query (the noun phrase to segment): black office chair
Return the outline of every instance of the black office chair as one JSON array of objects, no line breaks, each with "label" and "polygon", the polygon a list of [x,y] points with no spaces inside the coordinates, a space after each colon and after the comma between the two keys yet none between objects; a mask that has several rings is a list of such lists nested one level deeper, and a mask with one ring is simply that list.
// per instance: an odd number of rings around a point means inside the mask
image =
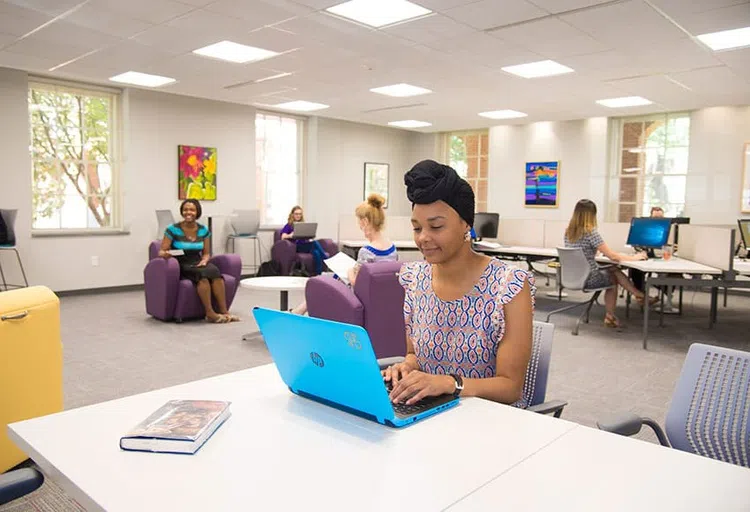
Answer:
[{"label": "black office chair", "polygon": [[20,468],[0,475],[0,505],[3,505],[28,494],[38,489],[44,483],[44,477],[41,472],[34,468]]}]

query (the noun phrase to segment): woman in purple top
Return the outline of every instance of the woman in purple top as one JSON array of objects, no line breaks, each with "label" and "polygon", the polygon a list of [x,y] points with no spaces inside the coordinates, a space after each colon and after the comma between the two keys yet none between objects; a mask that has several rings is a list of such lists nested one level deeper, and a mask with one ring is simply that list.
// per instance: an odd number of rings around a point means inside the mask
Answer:
[{"label": "woman in purple top", "polygon": [[524,379],[531,352],[534,284],[530,273],[473,251],[470,234],[475,208],[474,194],[468,183],[459,177],[453,168],[427,159],[415,165],[405,176],[408,198],[413,204],[411,221],[414,229],[414,240],[426,260],[404,263],[398,276],[405,290],[404,313],[406,332],[406,356],[404,361],[384,370],[384,380],[394,382],[390,397],[393,402],[414,403],[424,397],[449,393],[455,396],[475,396],[503,403],[526,406],[530,397],[523,396]]},{"label": "woman in purple top", "polygon": [[[323,260],[329,257],[317,240],[303,239],[295,239],[296,251],[304,253],[312,253],[315,267],[315,273],[319,275],[322,271]],[[292,208],[288,217],[288,222],[281,230],[281,239],[289,239],[293,237],[294,227],[294,222],[304,222],[304,214],[301,206],[297,205]]]}]

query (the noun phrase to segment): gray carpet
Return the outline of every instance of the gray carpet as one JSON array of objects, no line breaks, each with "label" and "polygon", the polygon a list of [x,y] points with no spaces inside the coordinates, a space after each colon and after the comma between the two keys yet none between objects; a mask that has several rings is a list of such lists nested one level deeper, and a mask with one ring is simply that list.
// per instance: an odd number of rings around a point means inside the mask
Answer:
[{"label": "gray carpet", "polygon": [[[143,292],[132,292],[66,297],[61,300],[62,328],[64,348],[64,378],[65,406],[69,409],[259,365],[271,361],[260,339],[242,342],[242,334],[258,330],[249,312],[252,306],[278,307],[278,294],[274,292],[252,292],[241,288],[232,310],[244,319],[239,323],[215,325],[199,321],[179,325],[153,320],[144,314]],[[695,341],[750,350],[746,328],[750,296],[730,296],[729,307],[720,309],[718,326],[708,329],[708,297],[706,293],[687,291],[685,295],[684,315],[680,318],[667,316],[664,329],[653,323],[648,352],[641,349],[641,312],[635,307],[624,331],[619,332],[603,327],[603,308],[594,308],[590,325],[584,325],[579,336],[572,336],[570,331],[575,321],[576,313],[555,316],[556,330],[547,397],[570,401],[562,417],[585,425],[594,426],[597,418],[612,411],[632,410],[662,422],[688,346]],[[40,490],[11,504],[0,507],[0,511],[78,511],[82,509],[48,480]],[[540,287],[537,303],[537,320],[561,304],[544,296],[545,288]],[[301,293],[290,293],[290,305],[301,299]],[[653,442],[653,436],[642,432],[641,438]],[[619,315],[625,320],[622,306]],[[578,298],[574,293],[568,300]]]}]

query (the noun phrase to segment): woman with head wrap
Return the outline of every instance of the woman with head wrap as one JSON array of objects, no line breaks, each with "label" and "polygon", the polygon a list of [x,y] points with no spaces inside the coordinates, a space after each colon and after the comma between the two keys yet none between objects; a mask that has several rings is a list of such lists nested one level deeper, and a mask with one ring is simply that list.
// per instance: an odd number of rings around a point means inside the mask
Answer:
[{"label": "woman with head wrap", "polygon": [[425,261],[404,263],[398,277],[405,290],[404,310],[407,351],[405,361],[384,370],[385,380],[394,383],[390,398],[395,402],[413,403],[425,397],[450,393],[456,396],[476,396],[499,402],[525,406],[529,397],[522,396],[525,375],[531,351],[534,284],[532,274],[472,251],[470,233],[474,215],[474,194],[468,183],[459,177],[453,168],[427,159],[415,165],[405,176],[408,198],[412,203],[412,220],[415,241]]}]

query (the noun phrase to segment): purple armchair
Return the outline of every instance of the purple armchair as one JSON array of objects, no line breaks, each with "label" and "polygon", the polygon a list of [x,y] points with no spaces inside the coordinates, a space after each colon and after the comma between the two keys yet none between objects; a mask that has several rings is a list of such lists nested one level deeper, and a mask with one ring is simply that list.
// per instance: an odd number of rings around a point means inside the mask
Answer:
[{"label": "purple armchair", "polygon": [[[280,265],[281,275],[290,275],[294,262],[300,262],[311,276],[315,274],[314,262],[312,254],[308,253],[298,253],[296,250],[296,245],[292,240],[281,240],[281,230],[274,231],[274,244],[271,250],[271,258]],[[329,257],[339,252],[337,244],[332,239],[317,239],[324,251],[328,253]]]},{"label": "purple armchair", "polygon": [[369,335],[377,358],[404,356],[406,351],[406,340],[403,311],[404,291],[398,280],[397,273],[401,266],[401,262],[384,261],[363,264],[352,289],[339,280],[327,275],[311,278],[306,285],[305,293],[309,316],[362,326],[366,329]]},{"label": "purple armchair", "polygon": [[[184,279],[180,279],[180,271],[178,262],[173,258],[165,259],[158,256],[161,241],[153,241],[149,247],[149,261],[144,270],[144,275],[146,310],[149,315],[164,321],[174,320],[179,323],[186,319],[201,318],[205,317],[205,311],[191,281]],[[210,262],[216,265],[220,270],[225,282],[227,306],[230,308],[238,287],[241,273],[241,260],[239,256],[234,254],[225,254],[212,257]]]}]

